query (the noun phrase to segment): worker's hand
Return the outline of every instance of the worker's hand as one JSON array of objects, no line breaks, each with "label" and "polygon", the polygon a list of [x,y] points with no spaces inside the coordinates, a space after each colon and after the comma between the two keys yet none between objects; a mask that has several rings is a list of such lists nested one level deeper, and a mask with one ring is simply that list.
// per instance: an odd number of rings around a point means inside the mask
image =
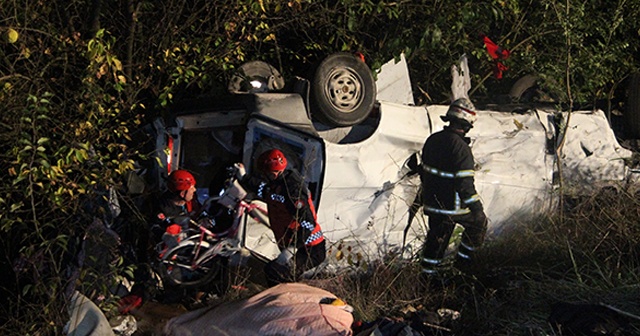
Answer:
[{"label": "worker's hand", "polygon": [[290,246],[281,251],[276,260],[277,263],[283,265],[289,265],[291,262],[296,252],[296,248],[292,246]]},{"label": "worker's hand", "polygon": [[486,214],[485,213],[483,209],[482,202],[481,204],[480,200],[469,205],[469,209],[471,210],[471,215],[473,219],[474,222],[482,225],[486,224],[487,220]]},{"label": "worker's hand", "polygon": [[412,154],[407,161],[407,166],[410,170],[410,173],[414,174],[419,172],[420,163],[419,162],[419,153],[415,152],[417,153]]},{"label": "worker's hand", "polygon": [[236,169],[236,176],[240,181],[246,174],[246,169],[243,163],[235,163],[234,166]]}]

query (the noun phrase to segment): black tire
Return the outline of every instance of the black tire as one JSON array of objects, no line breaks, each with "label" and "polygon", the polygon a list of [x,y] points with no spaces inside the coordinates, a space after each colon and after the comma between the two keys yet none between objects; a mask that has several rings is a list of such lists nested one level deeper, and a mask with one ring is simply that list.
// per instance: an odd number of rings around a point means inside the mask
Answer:
[{"label": "black tire", "polygon": [[376,99],[376,86],[372,72],[366,64],[354,55],[349,53],[336,53],[329,56],[322,61],[316,70],[311,87],[311,115],[321,122],[331,126],[351,126],[359,123],[366,119],[374,107]]},{"label": "black tire", "polygon": [[201,289],[206,292],[218,295],[220,297],[224,296],[230,288],[229,258],[218,258],[218,263],[220,266],[220,271],[217,276],[208,283],[205,284]]},{"label": "black tire", "polygon": [[636,139],[640,138],[640,72],[637,72],[630,75],[626,95],[626,99],[624,112],[625,130],[625,135],[630,139]]},{"label": "black tire", "polygon": [[509,93],[509,96],[512,102],[528,102],[532,101],[534,97],[537,84],[538,77],[534,75],[529,74],[522,77],[515,82],[512,87]]},{"label": "black tire", "polygon": [[[196,241],[189,240],[183,242],[166,253],[159,265],[159,271],[164,282],[171,286],[177,286],[185,288],[199,287],[209,283],[222,274],[225,263],[223,257],[211,255],[207,253],[211,247],[210,243],[204,242],[200,243]],[[198,251],[199,260],[193,263],[193,259],[197,249]],[[192,264],[197,265],[192,268]]]},{"label": "black tire", "polygon": [[[283,88],[285,84],[284,79],[277,69],[265,62],[261,61],[251,61],[240,66],[229,82],[228,87],[229,92],[234,93],[261,92],[277,91]],[[264,87],[257,88],[253,88],[250,81],[257,80],[263,83]]]}]

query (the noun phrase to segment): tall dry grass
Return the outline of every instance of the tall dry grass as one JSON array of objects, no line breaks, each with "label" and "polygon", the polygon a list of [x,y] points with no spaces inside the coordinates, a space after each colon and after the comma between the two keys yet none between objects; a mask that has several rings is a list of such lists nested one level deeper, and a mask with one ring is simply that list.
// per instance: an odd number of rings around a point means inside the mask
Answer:
[{"label": "tall dry grass", "polygon": [[[552,328],[548,321],[553,303],[559,302],[582,303],[603,303],[633,315],[640,316],[640,198],[628,191],[615,189],[603,189],[591,195],[566,197],[562,213],[514,222],[498,236],[490,239],[477,254],[474,263],[463,268],[453,266],[438,277],[422,280],[417,260],[407,260],[391,254],[384,259],[371,262],[364,268],[347,269],[319,275],[304,282],[330,291],[353,307],[355,320],[370,322],[385,318],[410,324],[413,317],[435,317],[438,310],[447,309],[460,313],[459,319],[443,321],[425,326],[426,335],[564,335]],[[237,273],[230,279],[234,288],[246,288],[239,291],[233,289],[213,304],[218,304],[251,296],[265,288],[252,272]],[[640,321],[632,319],[624,335],[640,335]]]},{"label": "tall dry grass", "polygon": [[[392,257],[375,263],[365,271],[350,271],[313,280],[314,285],[327,289],[354,306],[356,319],[371,321],[381,317],[408,318],[410,311],[433,313],[442,307],[460,312],[460,318],[445,329],[433,329],[435,334],[468,335],[558,335],[547,321],[553,303],[560,302],[583,303],[604,303],[636,316],[640,315],[640,201],[636,194],[611,188],[602,190],[592,195],[567,198],[565,209],[561,213],[514,223],[499,236],[492,239],[479,251],[474,263],[463,270],[454,267],[440,277],[426,281],[420,280],[418,263]],[[632,319],[628,334],[640,334],[640,321]]]},{"label": "tall dry grass", "polygon": [[[454,266],[437,278],[422,280],[417,260],[407,260],[395,255],[369,263],[367,268],[358,268],[320,275],[306,281],[312,285],[328,290],[354,307],[354,319],[368,322],[387,317],[409,323],[412,316],[434,316],[439,309],[445,308],[460,313],[459,319],[425,328],[433,335],[561,335],[548,322],[552,304],[559,302],[582,303],[603,303],[633,315],[640,316],[640,203],[638,196],[625,190],[603,189],[591,195],[566,198],[564,212],[513,223],[497,237],[491,239],[479,250],[474,263],[462,269]],[[218,304],[247,297],[264,289],[253,275],[245,271],[235,272],[231,282],[232,288],[228,294],[209,304]],[[24,334],[37,334],[37,325],[13,325],[10,330],[19,330]],[[624,335],[640,335],[640,320],[632,319]],[[145,331],[141,329],[136,335],[153,335],[151,330]]]}]

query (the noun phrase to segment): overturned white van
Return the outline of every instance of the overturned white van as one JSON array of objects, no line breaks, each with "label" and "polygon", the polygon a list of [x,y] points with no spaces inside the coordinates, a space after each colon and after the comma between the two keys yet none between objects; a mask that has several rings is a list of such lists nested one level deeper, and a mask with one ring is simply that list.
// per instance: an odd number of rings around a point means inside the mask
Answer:
[{"label": "overturned white van", "polygon": [[[421,210],[412,218],[409,213],[419,187],[419,176],[408,174],[407,160],[420,150],[427,136],[445,126],[439,117],[446,113],[447,105],[414,106],[405,63],[401,57],[400,62],[389,62],[378,75],[376,106],[365,120],[350,126],[328,126],[317,121],[310,114],[305,93],[239,93],[226,98],[205,100],[177,109],[170,121],[156,121],[158,156],[162,174],[178,168],[188,169],[197,177],[199,196],[203,199],[220,188],[227,165],[242,161],[251,172],[254,159],[266,148],[276,146],[284,151],[292,165],[304,175],[317,208],[319,220],[330,247],[329,263],[345,262],[335,255],[348,254],[349,261],[378,258],[389,252],[400,251],[410,217],[412,222],[408,231],[405,253],[410,255],[416,252],[427,229],[427,221]],[[622,182],[630,175],[624,161],[633,154],[619,145],[602,111],[571,112],[571,116],[553,111],[530,109],[516,113],[480,110],[477,122],[469,134],[477,166],[476,184],[489,220],[489,237],[496,235],[504,228],[518,223],[521,218],[550,211],[556,206],[559,167],[566,185],[596,185],[602,182]],[[257,255],[271,260],[278,252],[269,229],[248,219],[242,239],[245,246]],[[569,123],[566,134],[560,134],[559,119]],[[555,148],[559,143],[563,143],[559,166]]]}]

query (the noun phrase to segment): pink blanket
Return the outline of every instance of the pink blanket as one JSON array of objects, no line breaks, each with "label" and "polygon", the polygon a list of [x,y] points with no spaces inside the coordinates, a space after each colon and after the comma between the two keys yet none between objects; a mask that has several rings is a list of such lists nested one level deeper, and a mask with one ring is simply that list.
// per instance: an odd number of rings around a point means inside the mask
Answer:
[{"label": "pink blanket", "polygon": [[258,335],[262,336],[271,335],[352,335],[351,326],[353,322],[352,308],[338,299],[330,292],[301,283],[287,283],[270,288],[254,296],[247,299],[192,311],[176,317],[168,321],[163,330],[163,335],[168,336],[229,335]]}]

